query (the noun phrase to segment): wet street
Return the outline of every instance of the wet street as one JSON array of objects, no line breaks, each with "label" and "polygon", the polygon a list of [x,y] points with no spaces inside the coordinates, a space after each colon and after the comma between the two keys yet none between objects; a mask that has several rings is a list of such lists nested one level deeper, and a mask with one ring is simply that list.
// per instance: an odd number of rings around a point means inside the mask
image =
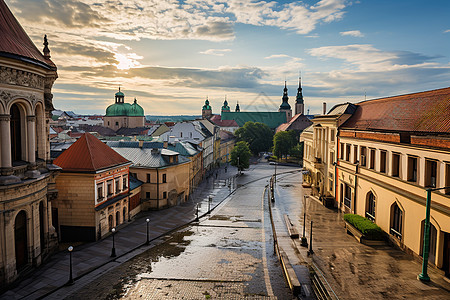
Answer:
[{"label": "wet street", "polygon": [[[274,171],[273,166],[266,163],[252,166],[241,176],[237,178],[237,190],[207,216],[177,232],[164,237],[164,241],[139,255],[100,276],[66,299],[243,299],[292,299],[293,297],[287,286],[273,248],[272,231],[265,192],[269,177]],[[279,167],[280,173],[284,167]]]}]

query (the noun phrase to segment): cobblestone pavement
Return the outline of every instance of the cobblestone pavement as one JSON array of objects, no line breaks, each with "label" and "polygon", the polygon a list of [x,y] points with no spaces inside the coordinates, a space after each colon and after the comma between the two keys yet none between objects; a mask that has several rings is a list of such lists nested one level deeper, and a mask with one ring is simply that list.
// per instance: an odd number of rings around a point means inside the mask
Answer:
[{"label": "cobblestone pavement", "polygon": [[[308,257],[306,253],[307,249],[299,246],[301,259],[317,267],[336,294],[341,299],[450,299],[450,284],[443,279],[443,273],[433,268],[429,268],[429,274],[432,280],[429,284],[417,280],[417,276],[421,271],[421,263],[417,261],[410,255],[390,246],[368,246],[358,243],[352,236],[347,234],[342,219],[342,215],[335,210],[326,208],[318,202],[309,197],[306,202],[307,222],[306,233],[309,243],[310,221],[313,220],[313,245],[314,255]],[[284,175],[279,178],[276,191],[277,201],[273,208],[274,214],[289,214],[291,220],[299,229],[300,234],[302,234],[303,218],[303,193],[309,194],[309,189],[303,190],[300,184],[302,175],[296,174],[294,175]]]},{"label": "cobblestone pavement", "polygon": [[193,224],[166,237],[165,241],[102,275],[71,295],[67,295],[66,299],[204,299],[294,299],[286,284],[272,246],[271,227],[266,203],[263,202],[263,192],[268,179],[256,180],[269,175],[274,171],[266,165],[261,167],[252,166],[250,171],[239,177],[237,182],[240,188],[223,203],[218,206],[211,216],[202,218],[198,224]]}]

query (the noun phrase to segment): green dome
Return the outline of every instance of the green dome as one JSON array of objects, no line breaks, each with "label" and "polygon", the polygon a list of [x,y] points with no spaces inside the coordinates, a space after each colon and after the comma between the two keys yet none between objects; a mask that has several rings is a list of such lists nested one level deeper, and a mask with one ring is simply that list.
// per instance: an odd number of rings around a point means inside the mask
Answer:
[{"label": "green dome", "polygon": [[205,102],[205,104],[202,109],[203,110],[212,110],[211,106],[209,105],[209,101],[208,98]]},{"label": "green dome", "polygon": [[128,103],[116,103],[107,107],[106,112],[106,116],[127,116],[131,108],[131,105]]},{"label": "green dome", "polygon": [[135,98],[133,105],[132,103],[132,106],[131,104],[128,112],[128,116],[140,116],[138,117],[144,116],[144,110],[137,102]]},{"label": "green dome", "polygon": [[283,102],[280,106],[280,109],[291,109],[291,107],[287,102]]},{"label": "green dome", "polygon": [[120,91],[116,93],[115,96],[120,96],[124,97],[124,93],[123,93]]}]

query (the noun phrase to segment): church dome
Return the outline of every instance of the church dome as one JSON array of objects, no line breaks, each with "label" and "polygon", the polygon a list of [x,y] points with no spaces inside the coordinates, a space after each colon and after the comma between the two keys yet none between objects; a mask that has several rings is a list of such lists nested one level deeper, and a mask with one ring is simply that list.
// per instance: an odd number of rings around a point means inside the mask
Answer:
[{"label": "church dome", "polygon": [[280,104],[280,109],[291,109],[291,105],[290,107],[289,103],[285,102],[282,102],[281,106]]},{"label": "church dome", "polygon": [[128,114],[131,109],[131,105],[128,103],[116,103],[107,107],[105,116],[111,117],[109,116],[128,116]]},{"label": "church dome", "polygon": [[205,104],[202,109],[203,110],[212,110],[211,106],[209,105],[209,101],[210,100],[206,99]]},{"label": "church dome", "polygon": [[128,116],[137,116],[141,117],[144,116],[144,110],[137,102],[136,97],[132,106],[131,104],[128,112]]}]

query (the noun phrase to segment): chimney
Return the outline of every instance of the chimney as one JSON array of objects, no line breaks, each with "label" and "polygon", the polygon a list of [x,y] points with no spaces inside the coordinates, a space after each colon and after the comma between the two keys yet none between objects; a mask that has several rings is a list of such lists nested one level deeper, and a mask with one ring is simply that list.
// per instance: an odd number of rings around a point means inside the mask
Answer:
[{"label": "chimney", "polygon": [[168,141],[164,141],[163,144],[163,148],[166,149],[168,148]]},{"label": "chimney", "polygon": [[326,113],[326,102],[323,102],[323,115],[327,114]]},{"label": "chimney", "polygon": [[139,140],[139,148],[143,148],[144,141],[143,140]]}]

